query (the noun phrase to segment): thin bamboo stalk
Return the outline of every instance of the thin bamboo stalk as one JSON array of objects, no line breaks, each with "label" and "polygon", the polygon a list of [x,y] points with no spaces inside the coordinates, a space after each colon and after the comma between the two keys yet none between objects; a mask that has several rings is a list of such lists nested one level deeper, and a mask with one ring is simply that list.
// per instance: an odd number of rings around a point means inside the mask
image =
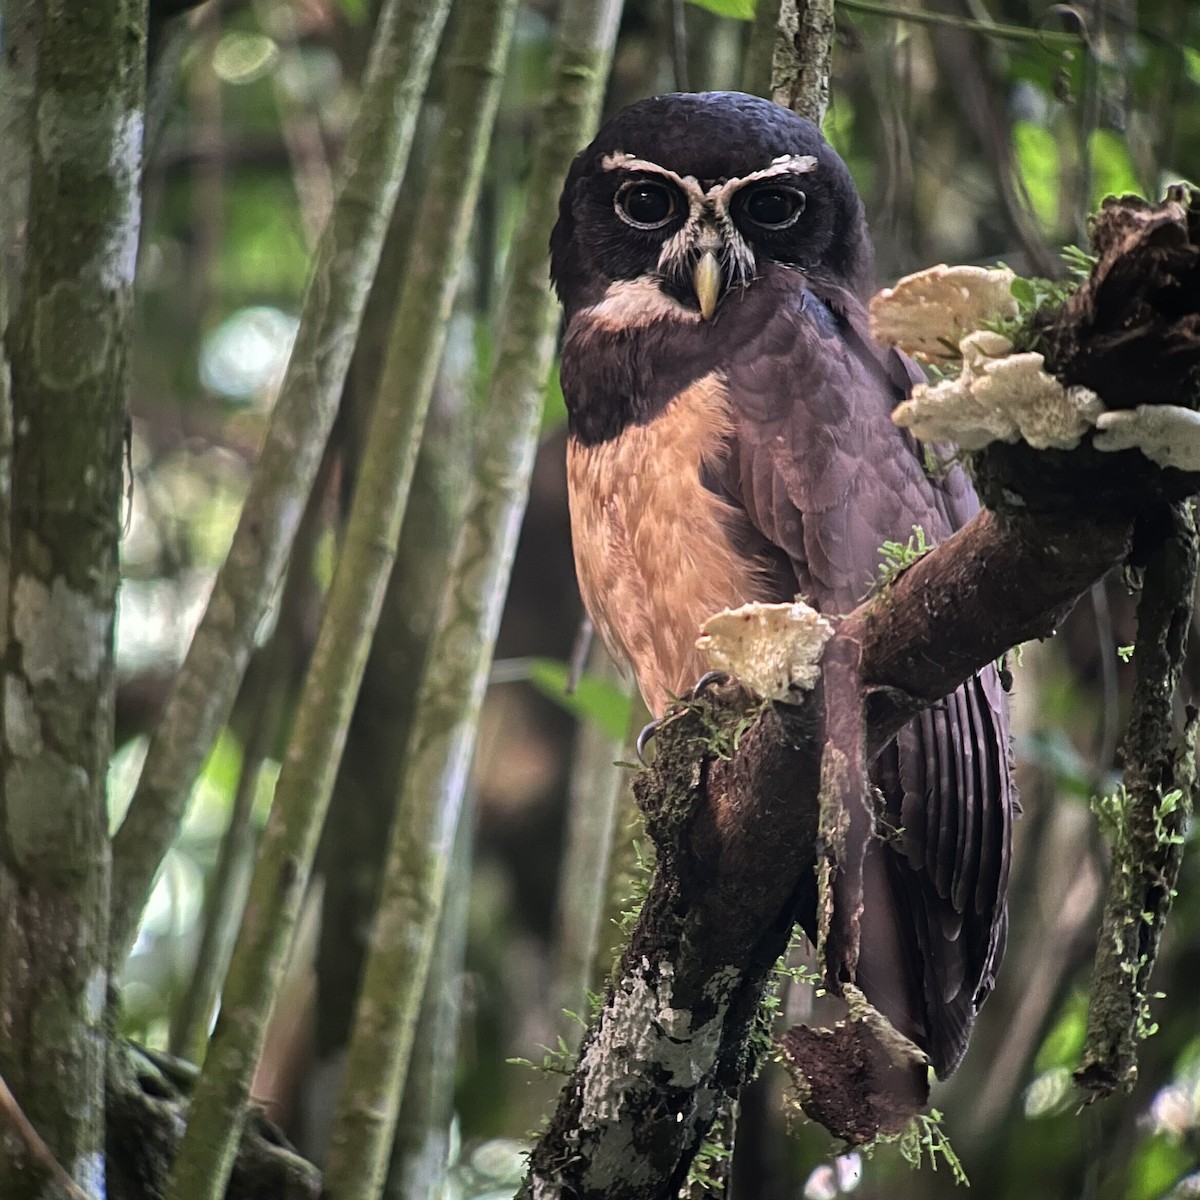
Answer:
[{"label": "thin bamboo stalk", "polygon": [[469,794],[457,830],[447,882],[448,886],[419,1017],[414,1052],[403,1095],[385,1196],[390,1200],[441,1200],[448,1163],[464,967],[473,854],[474,821]]},{"label": "thin bamboo stalk", "polygon": [[361,107],[347,145],[338,200],[320,242],[293,352],[231,548],[150,744],[137,790],[114,841],[113,962],[120,962],[128,952],[153,881],[182,821],[191,787],[232,706],[259,627],[277,587],[333,421],[363,309],[408,157],[418,112],[450,0],[426,0],[409,4],[388,0],[381,13],[368,66]]},{"label": "thin bamboo stalk", "polygon": [[[626,741],[609,736],[595,723],[584,721],[577,730],[568,801],[565,850],[560,867],[557,901],[552,992],[553,1016],[558,1035],[570,1045],[579,1040],[586,1020],[586,996],[593,983],[601,925],[606,911],[610,867],[619,798],[626,770],[617,764]],[[592,642],[591,670],[614,684],[628,686],[600,642]]]},{"label": "thin bamboo stalk", "polygon": [[498,624],[528,490],[545,383],[553,353],[557,311],[549,286],[547,246],[562,181],[573,155],[594,128],[621,9],[619,0],[567,0],[560,12],[554,64],[523,217],[516,238],[495,370],[481,421],[478,461],[452,574],[423,682],[378,913],[327,1162],[325,1184],[329,1200],[374,1200],[391,1140],[444,895],[451,847],[459,820]]},{"label": "thin bamboo stalk", "polygon": [[305,658],[301,630],[314,585],[312,567],[319,537],[326,524],[321,513],[333,464],[333,454],[327,454],[305,514],[284,583],[277,623],[270,644],[250,666],[238,707],[246,711],[247,720],[242,767],[227,826],[206,893],[200,942],[192,975],[171,1027],[169,1052],[199,1065],[203,1061],[213,1017],[217,1008],[245,905],[258,837],[251,821],[263,767],[284,739],[286,709],[299,684]]}]

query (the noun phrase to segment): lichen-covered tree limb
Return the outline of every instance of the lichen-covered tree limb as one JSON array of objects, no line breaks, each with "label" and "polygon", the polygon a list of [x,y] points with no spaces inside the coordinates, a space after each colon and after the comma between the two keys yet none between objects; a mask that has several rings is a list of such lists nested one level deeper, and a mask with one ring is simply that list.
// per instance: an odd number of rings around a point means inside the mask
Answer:
[{"label": "lichen-covered tree limb", "polygon": [[[30,157],[23,275],[7,334],[13,421],[11,544],[0,583],[6,617],[0,841],[0,1070],[26,1115],[69,1176],[88,1196],[103,1196],[104,1069],[110,867],[105,788],[113,725],[113,638],[133,281],[139,229],[145,51],[145,8],[135,0],[108,0],[88,6],[36,5],[22,13],[35,21],[36,71],[24,146]],[[46,1194],[46,1175],[15,1140],[0,1140],[0,1195],[15,1200]]]},{"label": "lichen-covered tree limb", "polygon": [[233,541],[149,747],[136,793],[114,841],[113,962],[120,962],[127,953],[158,869],[178,830],[193,783],[232,706],[259,627],[277,587],[333,421],[362,312],[410,149],[417,115],[450,0],[426,0],[408,5],[395,0],[382,8],[367,70],[359,113],[350,131],[337,201],[319,244],[292,354]]},{"label": "lichen-covered tree limb", "polygon": [[1123,777],[1119,793],[1098,802],[1098,815],[1111,840],[1110,876],[1093,972],[1087,1035],[1075,1082],[1097,1097],[1131,1086],[1136,1078],[1136,1042],[1151,1030],[1148,1006],[1149,981],[1182,862],[1184,837],[1197,792],[1196,741],[1198,715],[1190,706],[1182,738],[1176,733],[1175,704],[1195,595],[1198,539],[1190,502],[1162,514],[1164,528],[1146,534],[1156,539],[1145,565],[1134,658],[1136,675],[1130,722],[1122,747]]},{"label": "lichen-covered tree limb", "polygon": [[390,1142],[397,1097],[407,1066],[443,898],[450,850],[459,816],[499,620],[528,491],[545,384],[552,357],[557,313],[549,287],[547,247],[562,180],[573,156],[594,129],[620,13],[620,0],[568,0],[560,11],[551,78],[520,227],[516,235],[492,381],[479,428],[478,458],[449,583],[422,684],[380,901],[327,1162],[327,1190],[333,1200],[365,1195]]},{"label": "lichen-covered tree limb", "polygon": [[800,116],[820,126],[828,107],[834,28],[834,0],[784,0],[779,9],[771,73],[772,97],[778,104],[790,108]]}]

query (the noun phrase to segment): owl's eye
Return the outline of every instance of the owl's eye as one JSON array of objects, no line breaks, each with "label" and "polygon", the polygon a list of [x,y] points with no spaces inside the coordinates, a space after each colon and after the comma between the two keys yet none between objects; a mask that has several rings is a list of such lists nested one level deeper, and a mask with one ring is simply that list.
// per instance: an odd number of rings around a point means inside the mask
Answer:
[{"label": "owl's eye", "polygon": [[677,202],[674,190],[664,185],[652,182],[638,181],[627,185],[617,194],[616,207],[619,216],[627,223],[636,228],[650,230],[663,227],[677,212]]},{"label": "owl's eye", "polygon": [[742,211],[749,220],[760,227],[771,230],[785,229],[794,224],[804,210],[806,201],[805,194],[796,188],[778,185],[769,185],[756,188],[749,192],[742,201]]}]

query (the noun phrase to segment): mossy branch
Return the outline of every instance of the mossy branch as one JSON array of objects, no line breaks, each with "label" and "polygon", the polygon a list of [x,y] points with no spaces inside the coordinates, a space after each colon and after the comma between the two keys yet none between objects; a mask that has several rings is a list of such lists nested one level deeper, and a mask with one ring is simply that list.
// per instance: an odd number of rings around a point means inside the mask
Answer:
[{"label": "mossy branch", "polygon": [[233,541],[149,746],[138,787],[114,843],[113,962],[122,961],[133,941],[140,916],[164,856],[177,834],[194,781],[232,707],[259,627],[277,587],[318,468],[338,404],[357,331],[397,193],[406,168],[417,115],[448,8],[448,0],[425,0],[417,4],[387,3],[382,10],[367,70],[360,110],[349,135],[338,196],[318,249],[294,347]]},{"label": "mossy branch", "polygon": [[1134,660],[1136,675],[1129,727],[1121,749],[1125,772],[1119,793],[1098,805],[1098,814],[1111,840],[1110,873],[1093,972],[1086,1040],[1075,1081],[1096,1098],[1131,1087],[1136,1078],[1136,1042],[1153,1031],[1148,1008],[1149,982],[1181,866],[1184,837],[1197,792],[1196,747],[1198,712],[1190,707],[1182,737],[1175,730],[1176,691],[1182,670],[1196,584],[1198,541],[1194,516],[1189,503],[1170,507],[1144,570]]}]

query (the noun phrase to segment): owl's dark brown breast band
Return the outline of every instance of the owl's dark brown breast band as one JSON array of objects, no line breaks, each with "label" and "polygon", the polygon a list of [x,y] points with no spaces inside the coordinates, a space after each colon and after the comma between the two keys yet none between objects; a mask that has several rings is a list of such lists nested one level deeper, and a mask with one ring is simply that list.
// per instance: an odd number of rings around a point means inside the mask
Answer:
[{"label": "owl's dark brown breast band", "polygon": [[[733,289],[724,297],[712,321],[701,321],[677,305],[677,313],[659,301],[645,303],[646,314],[636,311],[636,299],[628,305],[595,305],[577,312],[568,322],[561,358],[561,381],[567,406],[569,434],[583,445],[594,445],[618,436],[626,427],[646,423],[659,415],[673,398],[733,358],[758,336],[773,314],[794,305],[824,304],[808,287],[819,289],[822,283],[790,268],[770,267],[749,287]],[[831,325],[836,318],[826,308],[822,318]]]}]

